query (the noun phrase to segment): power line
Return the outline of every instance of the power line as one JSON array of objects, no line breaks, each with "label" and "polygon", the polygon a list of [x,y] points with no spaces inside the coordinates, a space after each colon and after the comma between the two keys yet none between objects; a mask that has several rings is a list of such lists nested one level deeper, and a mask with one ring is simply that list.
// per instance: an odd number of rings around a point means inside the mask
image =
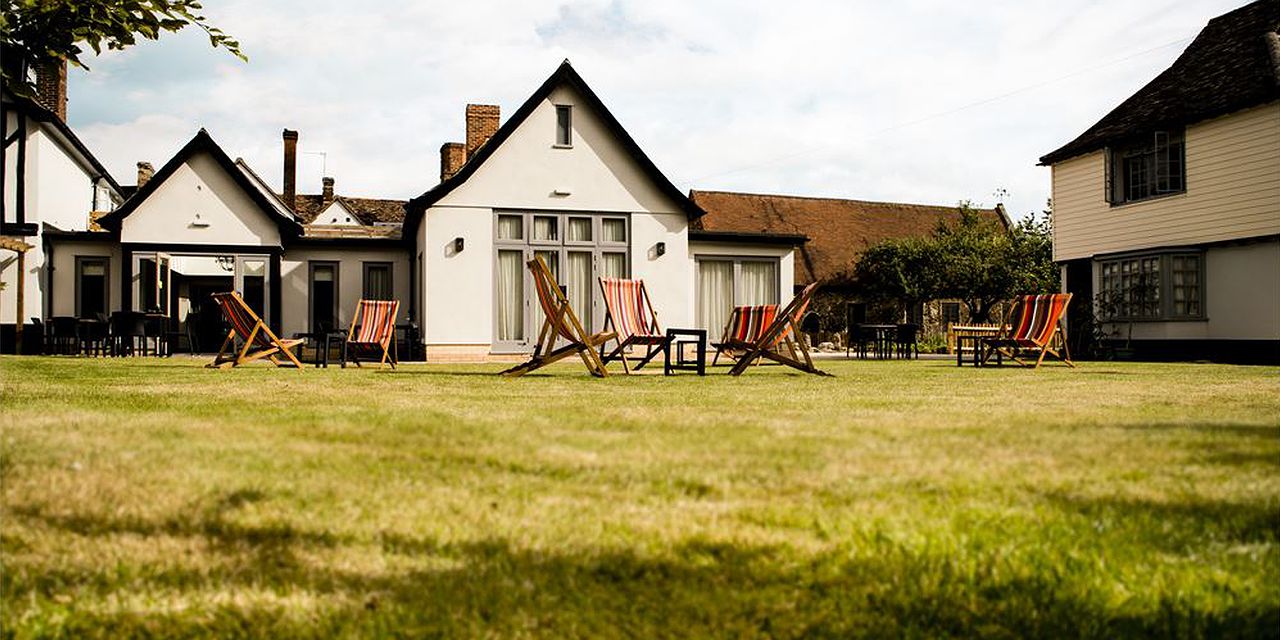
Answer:
[{"label": "power line", "polygon": [[[842,141],[844,145],[873,139],[888,132],[916,125],[973,108],[1002,100],[1023,93],[1106,68],[1190,41],[1195,36],[1189,36],[1180,39],[1076,71],[1048,80],[1028,85],[994,96],[908,121],[894,124],[875,131],[859,139]],[[704,176],[692,180],[693,183],[712,178],[724,176],[787,162],[794,159],[811,155],[817,152],[837,146],[835,142],[809,148],[795,153],[777,157],[762,162]]]}]

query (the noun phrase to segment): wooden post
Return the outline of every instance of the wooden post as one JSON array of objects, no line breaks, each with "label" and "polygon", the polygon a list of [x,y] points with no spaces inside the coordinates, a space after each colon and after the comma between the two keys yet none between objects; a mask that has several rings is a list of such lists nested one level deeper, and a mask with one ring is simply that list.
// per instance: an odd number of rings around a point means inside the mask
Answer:
[{"label": "wooden post", "polygon": [[24,308],[25,288],[25,251],[18,252],[17,259],[17,269],[18,275],[16,299],[15,322],[15,355],[21,355],[23,351]]}]

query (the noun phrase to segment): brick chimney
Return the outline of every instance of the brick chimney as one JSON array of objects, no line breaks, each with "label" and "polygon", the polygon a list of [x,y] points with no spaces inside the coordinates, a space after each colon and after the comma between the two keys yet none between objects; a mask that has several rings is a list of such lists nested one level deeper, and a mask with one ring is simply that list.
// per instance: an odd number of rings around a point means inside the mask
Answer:
[{"label": "brick chimney", "polygon": [[322,177],[322,208],[326,207],[334,201],[334,188],[335,180],[331,177]]},{"label": "brick chimney", "polygon": [[493,105],[467,104],[466,109],[466,154],[465,158],[468,162],[486,141],[495,134],[499,126],[499,106]]},{"label": "brick chimney", "polygon": [[137,169],[136,188],[141,189],[153,176],[155,171],[153,165],[149,162],[141,161],[137,163]]},{"label": "brick chimney", "polygon": [[440,178],[442,182],[457,173],[462,167],[465,162],[465,147],[462,143],[452,142],[443,144],[440,150]]},{"label": "brick chimney", "polygon": [[282,134],[283,144],[283,163],[282,198],[287,208],[292,211],[296,211],[296,163],[298,131],[284,129]]},{"label": "brick chimney", "polygon": [[65,59],[46,60],[36,67],[36,74],[37,102],[58,116],[62,121],[66,122],[67,92],[67,63]]}]

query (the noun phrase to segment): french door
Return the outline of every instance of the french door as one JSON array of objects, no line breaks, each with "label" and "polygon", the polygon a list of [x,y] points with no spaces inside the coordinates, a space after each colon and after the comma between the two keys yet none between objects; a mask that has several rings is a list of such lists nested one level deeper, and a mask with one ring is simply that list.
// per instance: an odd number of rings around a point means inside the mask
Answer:
[{"label": "french door", "polygon": [[532,347],[545,319],[525,263],[537,257],[544,261],[569,300],[573,309],[588,332],[600,331],[604,321],[604,307],[597,281],[598,277],[628,277],[628,221],[626,216],[570,213],[503,213],[496,215],[495,242],[495,300],[494,351],[524,351]]},{"label": "french door", "polygon": [[133,268],[133,311],[169,315],[171,284],[171,256],[166,253],[158,253],[135,254]]}]

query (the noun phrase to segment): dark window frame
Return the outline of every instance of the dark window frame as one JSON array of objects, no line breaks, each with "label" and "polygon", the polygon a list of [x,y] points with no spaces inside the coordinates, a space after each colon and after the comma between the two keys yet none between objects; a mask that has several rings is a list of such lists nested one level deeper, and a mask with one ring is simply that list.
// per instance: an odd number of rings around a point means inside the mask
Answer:
[{"label": "dark window frame", "polygon": [[[1118,304],[1120,308],[1112,315],[1102,315],[1103,320],[1109,322],[1156,322],[1207,321],[1206,255],[1203,250],[1175,250],[1129,254],[1097,260],[1097,290],[1099,296],[1124,294],[1124,299]],[[1196,284],[1174,285],[1173,265],[1176,258],[1194,258],[1196,262]],[[1198,295],[1194,301],[1198,309],[1196,313],[1175,313],[1174,289],[1178,286],[1196,288]],[[1155,280],[1155,300],[1130,300],[1125,286],[1127,276],[1129,282],[1137,281],[1137,286],[1146,286],[1143,281],[1150,277]],[[1105,305],[1101,310],[1105,314],[1109,311]],[[1142,306],[1137,311],[1134,305]]]},{"label": "dark window frame", "polygon": [[[362,299],[369,300],[395,300],[394,277],[394,263],[390,261],[364,261],[362,264]],[[374,268],[386,268],[387,272],[388,293],[388,297],[384,298],[375,298],[370,296],[370,271]]]},{"label": "dark window frame", "polygon": [[317,267],[332,267],[333,271],[333,325],[330,330],[338,330],[341,322],[340,313],[340,262],[333,260],[308,260],[308,284],[307,291],[308,327],[312,332],[320,330],[316,325],[314,300],[315,276]]},{"label": "dark window frame", "polygon": [[573,109],[572,105],[566,105],[556,104],[555,109],[556,121],[555,142],[554,146],[560,148],[571,148],[573,145]]},{"label": "dark window frame", "polygon": [[75,290],[74,311],[77,318],[84,317],[82,313],[82,302],[83,268],[86,263],[101,263],[104,269],[103,282],[103,312],[109,314],[111,310],[110,291],[111,286],[110,271],[110,264],[111,260],[109,256],[93,255],[76,255],[75,260]]},{"label": "dark window frame", "polygon": [[1186,138],[1184,129],[1157,131],[1107,149],[1107,197],[1110,204],[1116,206],[1186,193]]}]

